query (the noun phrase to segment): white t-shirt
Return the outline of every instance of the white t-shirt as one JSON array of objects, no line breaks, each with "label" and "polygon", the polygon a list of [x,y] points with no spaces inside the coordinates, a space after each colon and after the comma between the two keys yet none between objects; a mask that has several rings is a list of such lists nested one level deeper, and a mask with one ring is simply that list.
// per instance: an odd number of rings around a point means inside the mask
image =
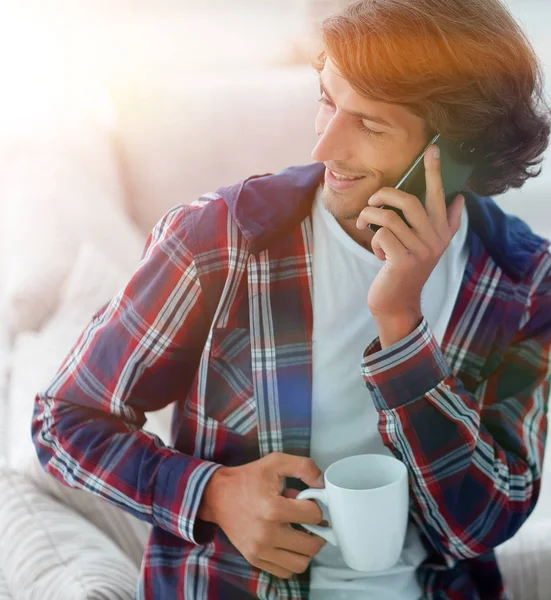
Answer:
[{"label": "white t-shirt", "polygon": [[[322,471],[335,461],[354,454],[373,453],[392,455],[382,442],[377,429],[378,415],[362,377],[360,367],[364,351],[378,334],[367,304],[368,289],[384,263],[348,235],[323,205],[320,186],[313,205],[313,387],[311,456]],[[367,600],[418,600],[422,594],[414,573],[427,555],[420,539],[418,527],[410,520],[403,552],[398,563],[389,570],[378,573],[363,573],[351,569],[344,563],[339,549],[328,543],[312,560],[310,591],[310,600]],[[421,298],[421,309],[440,345],[459,291],[468,257],[467,233],[468,215],[464,206],[460,228],[424,286]]]}]

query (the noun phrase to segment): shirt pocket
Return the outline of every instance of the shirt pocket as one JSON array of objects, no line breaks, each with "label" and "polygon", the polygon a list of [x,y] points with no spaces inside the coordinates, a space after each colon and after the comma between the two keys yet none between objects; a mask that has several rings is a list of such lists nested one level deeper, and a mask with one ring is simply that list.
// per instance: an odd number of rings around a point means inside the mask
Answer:
[{"label": "shirt pocket", "polygon": [[229,328],[214,328],[212,335],[210,357],[205,399],[205,408],[206,416],[217,421],[229,430],[239,435],[248,436],[257,429],[257,416],[252,377],[250,330],[243,328]]}]

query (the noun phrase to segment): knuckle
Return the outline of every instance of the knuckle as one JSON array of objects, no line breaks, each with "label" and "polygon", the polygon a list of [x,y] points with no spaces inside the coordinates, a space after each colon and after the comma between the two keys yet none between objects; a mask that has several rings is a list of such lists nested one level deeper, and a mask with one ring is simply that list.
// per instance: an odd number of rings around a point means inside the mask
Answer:
[{"label": "knuckle", "polygon": [[252,565],[258,568],[260,567],[260,560],[258,559],[256,554],[249,549],[243,553],[244,558]]},{"label": "knuckle", "polygon": [[284,579],[288,579],[292,577],[293,573],[287,570],[286,570],[281,573],[280,577]]},{"label": "knuckle", "polygon": [[386,210],[382,210],[381,212],[381,216],[380,220],[383,225],[387,227],[389,227],[394,221],[394,216],[396,213],[392,212],[394,211]]},{"label": "knuckle", "polygon": [[[444,252],[445,248],[445,245],[440,241],[434,244],[434,248],[432,253],[436,256],[440,256]],[[429,251],[429,255],[431,254]]]},{"label": "knuckle", "polygon": [[397,212],[392,211],[390,215],[389,216],[389,220],[390,224],[394,226],[402,223],[403,222],[401,218]]},{"label": "knuckle", "polygon": [[324,544],[319,542],[315,537],[312,537],[307,546],[305,550],[310,558],[316,555],[320,550],[323,546]]},{"label": "knuckle", "polygon": [[253,547],[253,542],[249,541],[241,550],[244,557],[251,565],[258,566],[258,556]]},{"label": "knuckle", "polygon": [[267,546],[267,537],[265,532],[266,531],[262,529],[254,535],[250,541],[249,548],[249,553],[255,556],[259,556]]},{"label": "knuckle", "polygon": [[323,514],[319,506],[316,501],[311,501],[311,505],[309,508],[309,515],[311,518],[315,523],[319,523],[323,518]]},{"label": "knuckle", "polygon": [[300,557],[297,561],[296,569],[295,572],[298,573],[304,573],[307,569],[310,562],[310,559],[307,557]]},{"label": "knuckle", "polygon": [[275,502],[271,500],[267,500],[264,504],[262,514],[265,519],[269,521],[277,521],[279,512],[278,508]]},{"label": "knuckle", "polygon": [[430,250],[428,248],[424,247],[419,251],[418,257],[422,262],[426,261],[430,258],[431,254]]},{"label": "knuckle", "polygon": [[257,535],[256,542],[257,546],[261,549],[262,549],[266,548],[269,544],[270,539],[270,535],[268,530],[266,527],[262,527],[258,533]]},{"label": "knuckle", "polygon": [[302,475],[307,475],[313,471],[316,467],[314,462],[311,458],[307,457],[301,457],[299,463],[299,470]]},{"label": "knuckle", "polygon": [[277,452],[273,452],[268,455],[267,455],[266,459],[271,462],[276,463],[280,461],[283,453],[275,451]]},{"label": "knuckle", "polygon": [[256,558],[261,553],[262,549],[262,545],[260,541],[260,540],[255,538],[250,541],[248,547],[247,551],[248,555],[252,558]]}]

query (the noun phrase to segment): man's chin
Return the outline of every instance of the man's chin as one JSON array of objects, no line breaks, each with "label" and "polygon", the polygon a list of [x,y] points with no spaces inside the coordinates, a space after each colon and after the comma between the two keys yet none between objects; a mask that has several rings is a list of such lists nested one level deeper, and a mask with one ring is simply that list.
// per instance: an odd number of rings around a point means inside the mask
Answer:
[{"label": "man's chin", "polygon": [[348,221],[349,220],[357,220],[358,217],[363,207],[358,207],[358,203],[352,198],[347,198],[346,195],[337,195],[324,188],[322,196],[324,206],[336,219]]}]

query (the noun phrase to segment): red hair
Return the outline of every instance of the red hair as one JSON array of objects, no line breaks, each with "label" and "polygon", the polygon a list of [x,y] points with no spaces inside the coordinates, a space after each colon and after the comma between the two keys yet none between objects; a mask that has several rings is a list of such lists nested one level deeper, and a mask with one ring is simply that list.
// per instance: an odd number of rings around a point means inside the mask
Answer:
[{"label": "red hair", "polygon": [[366,98],[402,105],[425,120],[427,133],[437,131],[449,139],[468,142],[477,148],[477,164],[467,188],[483,196],[500,194],[511,188],[520,188],[528,177],[537,177],[541,171],[531,172],[529,168],[539,164],[548,145],[551,126],[551,112],[543,97],[543,75],[537,56],[527,37],[508,9],[497,0],[358,0],[322,22],[323,50],[312,64],[316,70],[322,71],[327,55],[355,91]]}]

